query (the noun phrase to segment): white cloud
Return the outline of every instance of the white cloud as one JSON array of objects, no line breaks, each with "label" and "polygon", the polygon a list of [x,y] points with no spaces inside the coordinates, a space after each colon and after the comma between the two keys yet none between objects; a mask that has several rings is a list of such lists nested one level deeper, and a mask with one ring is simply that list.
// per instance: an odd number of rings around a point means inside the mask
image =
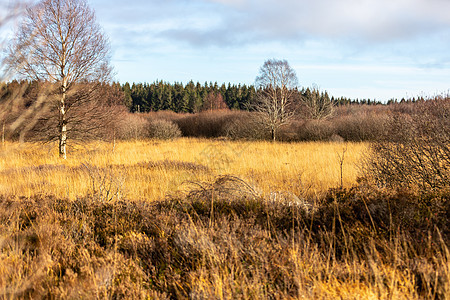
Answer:
[{"label": "white cloud", "polygon": [[[433,83],[437,90],[443,90],[449,81],[450,57],[450,0],[442,0],[163,0],[128,0],[125,5],[120,0],[87,0],[94,5],[100,22],[110,36],[116,53],[114,57],[123,72],[121,77],[127,80],[150,80],[158,78],[169,80],[179,80],[198,79],[252,83],[259,67],[265,59],[273,57],[286,59],[296,67],[302,85],[319,84],[322,88],[361,98],[381,98],[388,94],[394,97],[405,96],[406,91],[416,89],[433,90]],[[302,66],[315,66],[310,68],[302,68]],[[127,64],[130,60],[136,63]]]},{"label": "white cloud", "polygon": [[384,43],[399,40],[408,40],[425,35],[431,35],[444,31],[450,31],[450,1],[446,0],[283,0],[152,0],[128,0],[125,6],[121,0],[89,0],[95,4],[103,22],[131,27],[145,24],[150,26],[147,35],[164,34],[168,40],[183,41],[195,45],[203,46],[208,45],[225,46],[230,43],[241,44],[270,41],[295,42],[313,37],[317,38],[343,40],[364,43]]}]

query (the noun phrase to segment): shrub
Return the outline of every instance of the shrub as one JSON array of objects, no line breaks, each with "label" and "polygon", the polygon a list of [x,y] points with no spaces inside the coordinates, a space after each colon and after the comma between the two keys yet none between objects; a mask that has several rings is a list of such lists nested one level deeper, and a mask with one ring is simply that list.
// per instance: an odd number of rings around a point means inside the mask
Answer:
[{"label": "shrub", "polygon": [[150,120],[161,119],[177,123],[177,119],[178,120],[190,114],[181,113],[177,113],[169,110],[161,110],[159,111],[154,112],[150,112],[143,114],[143,115]]},{"label": "shrub", "polygon": [[239,112],[233,112],[226,110],[219,110],[215,111],[207,111],[195,114],[187,115],[175,121],[180,127],[183,136],[214,138],[218,137],[225,136],[224,130],[225,126],[228,122],[235,117],[235,114],[239,114]]},{"label": "shrub", "polygon": [[327,120],[308,120],[298,127],[296,131],[298,140],[303,141],[321,141],[328,140],[332,137],[335,132],[333,125],[333,123]]},{"label": "shrub", "polygon": [[335,133],[348,141],[373,141],[378,139],[386,129],[388,118],[388,113],[379,113],[371,111],[365,111],[363,110],[353,115],[347,115],[336,118],[333,121],[335,128]]},{"label": "shrub", "polygon": [[269,131],[257,114],[248,112],[237,115],[227,123],[224,129],[226,136],[232,139],[262,140],[271,138]]},{"label": "shrub", "polygon": [[[277,134],[278,136],[278,140],[284,142],[294,142],[298,141],[297,129],[301,126],[304,126],[299,124],[305,124],[303,123],[305,122],[301,121],[292,120],[291,122],[280,127]],[[264,139],[267,139],[271,137],[269,136],[268,138],[264,137]]]},{"label": "shrub", "polygon": [[148,128],[149,124],[148,120],[139,114],[128,113],[124,115],[123,119],[117,124],[117,132],[116,134],[117,138],[125,140],[132,139],[143,139],[148,137]]},{"label": "shrub", "polygon": [[418,104],[417,111],[412,113],[412,115],[398,114],[393,115],[389,121],[387,130],[371,147],[371,155],[367,160],[365,168],[367,174],[379,185],[395,188],[405,188],[417,190],[421,193],[428,193],[434,191],[441,191],[450,187],[450,99],[430,101],[426,103]]},{"label": "shrub", "polygon": [[172,139],[177,138],[181,136],[181,132],[179,126],[173,122],[162,119],[158,119],[151,121],[149,125],[149,137],[157,139]]}]

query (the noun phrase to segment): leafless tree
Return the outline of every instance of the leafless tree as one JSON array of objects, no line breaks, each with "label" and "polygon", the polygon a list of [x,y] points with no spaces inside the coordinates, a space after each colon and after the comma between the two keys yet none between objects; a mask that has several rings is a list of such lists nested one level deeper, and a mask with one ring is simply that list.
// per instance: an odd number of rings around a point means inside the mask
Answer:
[{"label": "leafless tree", "polygon": [[286,60],[268,59],[260,69],[259,74],[256,79],[256,85],[258,89],[257,98],[257,102],[253,105],[254,109],[260,113],[261,118],[265,125],[270,130],[272,140],[275,141],[277,137],[277,132],[280,127],[288,123],[292,117],[294,113],[292,109],[292,105],[296,92],[298,81],[295,71],[291,68]]},{"label": "leafless tree", "polygon": [[321,93],[318,87],[315,86],[311,89],[307,90],[307,94],[301,97],[301,102],[305,108],[305,111],[308,117],[312,119],[321,119],[325,118],[329,116],[333,113],[333,109],[334,107],[333,103],[326,93]]},{"label": "leafless tree", "polygon": [[218,110],[229,109],[223,98],[222,94],[213,92],[209,92],[207,95],[205,100],[202,106],[201,111],[209,111]]},{"label": "leafless tree", "polygon": [[22,77],[43,82],[52,91],[47,93],[48,98],[53,100],[54,105],[57,109],[58,148],[60,157],[65,159],[69,121],[78,119],[71,116],[71,112],[81,112],[79,108],[92,100],[92,96],[102,83],[110,80],[111,70],[109,66],[109,43],[96,21],[95,14],[88,6],[85,0],[43,0],[34,6],[27,9],[25,17],[9,49],[9,54],[7,62],[10,69],[15,69]]}]

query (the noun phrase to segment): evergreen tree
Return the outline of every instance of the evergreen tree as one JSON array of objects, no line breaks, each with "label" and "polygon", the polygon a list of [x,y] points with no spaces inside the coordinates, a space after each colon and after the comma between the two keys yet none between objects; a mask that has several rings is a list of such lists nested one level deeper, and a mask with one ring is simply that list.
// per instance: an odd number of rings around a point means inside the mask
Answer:
[{"label": "evergreen tree", "polygon": [[124,103],[128,108],[131,112],[133,105],[133,100],[131,94],[132,94],[130,85],[127,81],[123,86],[122,89],[124,93]]}]

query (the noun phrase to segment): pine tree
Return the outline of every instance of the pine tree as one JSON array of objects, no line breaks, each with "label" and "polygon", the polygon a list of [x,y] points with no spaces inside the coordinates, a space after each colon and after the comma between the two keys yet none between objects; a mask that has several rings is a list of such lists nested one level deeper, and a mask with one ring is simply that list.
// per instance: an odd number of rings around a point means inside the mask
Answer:
[{"label": "pine tree", "polygon": [[125,97],[124,103],[128,108],[130,111],[132,110],[133,102],[131,94],[131,88],[129,83],[127,81],[122,87],[122,89],[124,93],[124,99]]}]

